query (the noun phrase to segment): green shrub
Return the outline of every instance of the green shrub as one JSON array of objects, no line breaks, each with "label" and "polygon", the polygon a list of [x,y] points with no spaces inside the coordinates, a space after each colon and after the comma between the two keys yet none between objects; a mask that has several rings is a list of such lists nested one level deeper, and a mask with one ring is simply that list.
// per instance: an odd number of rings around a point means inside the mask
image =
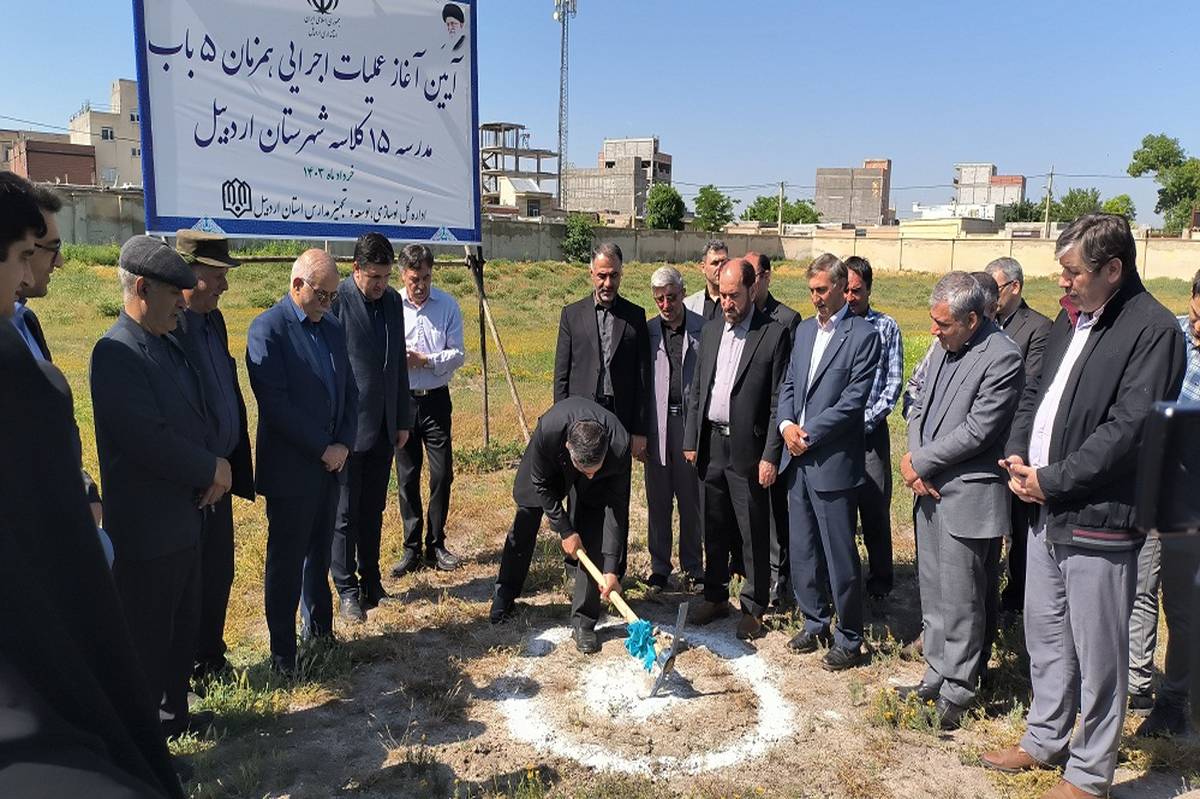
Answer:
[{"label": "green shrub", "polygon": [[116,266],[119,258],[120,246],[115,243],[101,245],[81,244],[64,244],[62,250],[62,255],[64,262],[78,262],[91,265]]},{"label": "green shrub", "polygon": [[589,216],[578,214],[570,214],[567,219],[565,235],[561,245],[564,258],[569,261],[586,263],[590,261],[593,244],[593,223]]}]

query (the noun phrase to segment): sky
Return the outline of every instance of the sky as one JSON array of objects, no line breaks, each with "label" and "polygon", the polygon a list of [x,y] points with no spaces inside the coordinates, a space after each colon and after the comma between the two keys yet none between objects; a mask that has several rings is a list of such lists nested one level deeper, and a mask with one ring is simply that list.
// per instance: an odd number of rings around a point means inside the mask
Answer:
[{"label": "sky", "polygon": [[[789,199],[811,197],[817,167],[860,166],[863,158],[892,158],[892,205],[906,217],[913,202],[948,203],[955,161],[994,162],[1002,174],[1026,174],[1028,197],[1041,198],[1052,166],[1056,197],[1070,187],[1098,187],[1102,197],[1130,193],[1142,223],[1158,222],[1154,181],[1124,177],[1132,152],[1147,133],[1165,132],[1200,154],[1199,49],[1200,3],[1172,0],[1145,7],[1114,2],[940,3],[672,0],[580,0],[570,27],[569,162],[591,167],[604,137],[658,135],[661,149],[674,157],[674,181],[689,204],[700,184],[714,183],[745,204],[787,182]],[[0,127],[34,127],[6,116],[62,127],[85,101],[107,106],[111,80],[135,77],[131,3],[126,0],[64,0],[57,3],[26,3],[5,12],[7,35],[0,51]],[[480,121],[515,121],[527,125],[533,147],[557,148],[559,27],[552,19],[554,0],[478,0]]]}]

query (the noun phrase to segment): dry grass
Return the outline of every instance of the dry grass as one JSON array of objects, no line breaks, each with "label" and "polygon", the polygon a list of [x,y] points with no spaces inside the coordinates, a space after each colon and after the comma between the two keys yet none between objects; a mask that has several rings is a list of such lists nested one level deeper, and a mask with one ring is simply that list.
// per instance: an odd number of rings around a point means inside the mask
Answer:
[{"label": "dry grass", "polygon": [[[460,267],[443,267],[434,281],[459,299],[467,333],[468,360],[453,381],[455,443],[459,465],[448,526],[449,544],[468,558],[464,569],[449,576],[424,571],[389,586],[399,601],[381,607],[362,628],[337,627],[341,645],[305,649],[298,682],[282,683],[268,672],[262,588],[266,532],[263,504],[235,500],[236,574],[226,630],[236,675],[211,685],[201,706],[217,711],[221,725],[211,735],[173,741],[174,750],[195,758],[198,776],[193,797],[323,796],[602,797],[811,795],[880,796],[905,794],[881,777],[890,759],[920,757],[921,747],[946,747],[932,735],[913,734],[935,720],[898,724],[885,718],[879,687],[886,672],[900,669],[899,645],[913,624],[911,608],[870,631],[876,666],[848,689],[851,713],[880,716],[882,727],[860,727],[875,742],[874,757],[822,762],[814,790],[802,779],[780,789],[700,777],[681,787],[645,779],[600,776],[575,767],[559,772],[547,765],[502,763],[481,728],[480,701],[517,651],[512,628],[498,633],[485,619],[501,541],[511,519],[512,470],[493,470],[510,465],[521,449],[519,428],[495,357],[489,377],[491,446],[484,449],[477,303],[469,275]],[[549,404],[558,308],[590,290],[585,267],[560,263],[495,263],[486,266],[493,311],[531,424]],[[58,364],[72,383],[86,466],[97,474],[87,364],[93,343],[111,324],[118,294],[114,269],[75,259],[55,275],[49,298],[34,301]],[[1010,699],[1028,689],[1018,638],[1009,635],[997,650],[1000,679],[992,704],[968,724],[969,741],[955,749],[966,764],[987,748],[1012,743],[1020,733],[1023,705]],[[256,412],[241,361],[249,322],[285,290],[286,265],[245,265],[232,272],[223,304],[253,426]],[[910,370],[929,344],[926,298],[937,276],[907,273],[877,275],[874,305],[898,318],[904,332],[906,365]],[[534,604],[515,621],[517,632],[563,617],[564,577],[555,540],[541,538],[527,587]],[[1139,773],[1167,769],[1196,780],[1197,746],[1153,743],[1125,746],[1125,766]],[[631,514],[630,577],[644,576],[650,568],[645,545],[645,499],[640,469],[635,467]],[[910,495],[897,489],[893,505],[894,545],[899,569],[911,575],[913,548]],[[774,270],[774,294],[809,315],[802,266],[784,262]],[[1054,780],[1052,772],[993,781],[999,796],[1032,797]],[[623,293],[650,310],[649,275],[658,264],[629,264]],[[402,547],[399,515],[393,503],[384,519],[383,570]],[[1152,291],[1177,313],[1186,308],[1188,287],[1180,281],[1151,281]],[[1031,305],[1049,314],[1057,310],[1054,282],[1036,279],[1026,289]],[[906,449],[904,424],[895,413],[891,426],[894,460]],[[683,269],[693,288],[700,285],[697,271]],[[325,746],[367,742],[358,748],[321,749]],[[772,622],[774,629],[792,629],[787,618]]]}]

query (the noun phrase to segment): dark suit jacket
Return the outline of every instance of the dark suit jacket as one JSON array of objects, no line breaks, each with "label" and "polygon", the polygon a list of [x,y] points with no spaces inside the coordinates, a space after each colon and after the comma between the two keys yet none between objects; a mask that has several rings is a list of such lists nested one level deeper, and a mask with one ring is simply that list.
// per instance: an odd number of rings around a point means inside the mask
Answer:
[{"label": "dark suit jacket", "polygon": [[[233,480],[231,493],[250,501],[255,500],[254,479],[246,409],[239,381],[236,362],[229,353],[227,326],[220,310],[216,309],[208,314],[208,324],[212,326],[222,344],[233,375],[235,394],[237,400],[239,429],[237,446],[229,458]],[[196,363],[198,358],[208,357],[202,348],[207,346],[196,330],[187,330],[187,314],[180,314],[180,325],[175,332],[177,339],[192,363]]]},{"label": "dark suit jacket", "polygon": [[[1156,401],[1174,401],[1178,396],[1184,375],[1186,342],[1173,315],[1147,291],[1136,273],[1132,271],[1105,305],[1069,375],[1051,430],[1048,464],[1038,470],[1039,485],[1046,497],[1047,541],[1097,549],[1134,547],[1144,536],[1135,527],[1135,505],[1138,482],[1138,456],[1146,419]],[[1067,352],[1075,328],[1066,309],[1055,320],[1048,340],[1041,374],[1027,381],[1005,451],[1028,460],[1036,413]]]},{"label": "dark suit jacket", "polygon": [[[670,368],[669,357],[663,335],[662,316],[657,316],[647,322],[652,359],[653,389],[648,394],[647,424],[648,432],[647,455],[656,458],[657,465],[665,465],[667,461],[666,445]],[[682,362],[682,389],[681,398],[686,406],[698,356],[700,337],[705,321],[700,315],[685,308]]]},{"label": "dark suit jacket", "polygon": [[[158,722],[157,699],[150,696],[86,502],[74,453],[74,421],[69,401],[43,377],[23,340],[11,325],[0,325],[0,385],[21,390],[0,390],[0,418],[17,421],[4,433],[11,452],[36,454],[22,459],[20,467],[6,470],[0,484],[0,503],[6,518],[0,529],[0,716],[0,765],[16,760],[53,762],[55,755],[82,749],[105,761],[163,795],[182,797]],[[15,784],[13,777],[0,767],[0,796],[38,796],[54,786]]]},{"label": "dark suit jacket", "polygon": [[769,292],[763,309],[765,313],[788,330],[789,335],[794,337],[795,330],[802,320],[801,314],[780,301]]},{"label": "dark suit jacket", "polygon": [[[90,378],[97,449],[105,500],[105,528],[113,542],[116,559],[147,560],[192,547],[199,541],[202,517],[197,505],[199,494],[212,483],[218,457],[206,448],[207,418],[199,374],[194,375],[193,387],[180,386],[174,366],[156,361],[149,333],[123,312],[110,330],[98,341],[92,353]],[[178,346],[173,337],[166,337],[170,346]]]},{"label": "dark suit jacket", "polygon": [[[631,435],[647,435],[646,407],[651,389],[649,340],[645,310],[618,295],[613,304],[613,349],[609,364],[614,400],[614,413]],[[561,313],[555,360],[553,397],[556,402],[573,395],[595,400],[602,370],[594,295],[590,296],[564,307]]]},{"label": "dark suit jacket", "polygon": [[[616,507],[624,503],[626,510],[622,517],[627,518],[631,464],[631,452],[629,436],[615,415],[587,398],[571,397],[556,403],[540,419],[520,462],[513,488],[514,501],[520,506],[542,508],[552,530],[564,538],[573,531],[573,524],[560,503],[574,487],[579,502],[595,507]],[[572,424],[583,419],[596,420],[606,427],[610,437],[608,453],[600,470],[589,480],[574,468],[566,448],[567,434]],[[606,512],[603,533],[601,570],[607,573],[618,573],[623,562],[628,532],[617,524],[615,515]]]},{"label": "dark suit jacket", "polygon": [[859,486],[864,479],[865,455],[864,412],[880,356],[879,335],[872,324],[846,310],[825,350],[810,383],[808,377],[818,326],[816,316],[803,321],[797,329],[787,373],[780,388],[777,413],[771,424],[775,431],[784,420],[799,422],[802,409],[804,413],[803,429],[808,433],[809,448],[795,460],[784,447],[782,467],[787,469],[793,461],[803,470],[806,480],[818,491],[843,491]]},{"label": "dark suit jacket", "polygon": [[381,353],[363,295],[350,275],[341,283],[332,312],[341,322],[345,333],[347,349],[359,396],[357,430],[354,452],[362,452],[372,448],[386,419],[388,439],[394,444],[398,430],[411,429],[413,421],[406,357],[405,327],[402,301],[398,292],[389,286],[381,298],[387,330],[387,347]]},{"label": "dark suit jacket", "polygon": [[1027,305],[1023,298],[1004,331],[1017,345],[1021,352],[1027,381],[1041,373],[1043,355],[1052,325],[1051,320]]},{"label": "dark suit jacket", "polygon": [[[755,307],[735,376],[730,399],[730,425],[733,467],[739,472],[757,481],[759,461],[764,460],[778,465],[781,456],[782,440],[777,428],[772,425],[780,381],[786,369],[792,342],[785,328]],[[722,316],[706,322],[702,331],[699,362],[689,398],[684,439],[684,451],[697,451],[696,463],[700,478],[704,478],[708,457],[707,419],[721,337],[726,323]]]},{"label": "dark suit jacket", "polygon": [[[335,363],[336,407],[332,407],[308,336],[297,317],[291,295],[287,295],[253,321],[248,332],[246,361],[251,384],[258,406],[256,487],[260,495],[285,497],[317,492],[326,473],[321,457],[327,447],[338,442],[353,451],[356,438],[358,391],[353,379],[342,327],[334,315],[327,313],[320,323]],[[347,472],[339,472],[339,480],[344,482]]]},{"label": "dark suit jacket", "polygon": [[48,361],[52,361],[51,354],[45,338],[44,332],[36,315],[32,310],[27,307],[25,318],[27,328],[37,344],[44,358]]}]

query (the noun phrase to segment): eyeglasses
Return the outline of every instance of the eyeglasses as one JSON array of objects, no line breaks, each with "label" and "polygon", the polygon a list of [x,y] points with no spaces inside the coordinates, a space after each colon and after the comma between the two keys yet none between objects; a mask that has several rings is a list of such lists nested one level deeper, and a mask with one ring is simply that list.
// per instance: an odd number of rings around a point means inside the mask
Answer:
[{"label": "eyeglasses", "polygon": [[326,291],[317,287],[307,279],[302,278],[302,281],[311,289],[318,300],[324,304],[330,304],[337,300],[338,294],[338,290],[330,291]]},{"label": "eyeglasses", "polygon": [[998,291],[1003,291],[1006,287],[1017,283],[1018,281],[1014,280],[1010,280],[998,285]]},{"label": "eyeglasses", "polygon": [[62,251],[63,245],[61,242],[58,244],[53,246],[45,245],[35,242],[34,247],[52,254],[52,258],[57,258]]}]

